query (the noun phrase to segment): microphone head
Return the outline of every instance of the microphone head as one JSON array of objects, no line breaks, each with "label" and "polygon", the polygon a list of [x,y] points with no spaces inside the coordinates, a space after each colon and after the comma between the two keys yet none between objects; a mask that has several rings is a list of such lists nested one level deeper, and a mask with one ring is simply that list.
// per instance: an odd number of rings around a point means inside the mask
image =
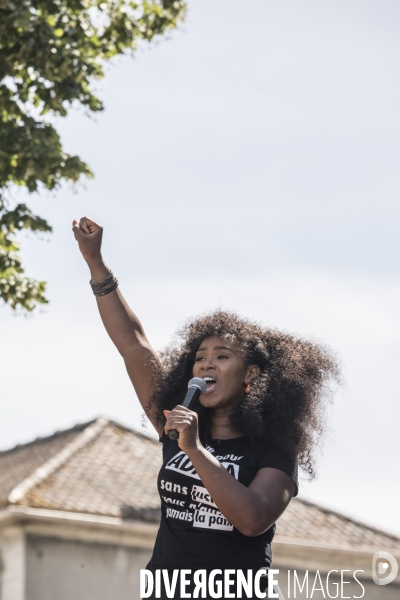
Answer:
[{"label": "microphone head", "polygon": [[188,384],[188,388],[192,387],[196,387],[200,389],[202,395],[207,389],[207,385],[203,378],[197,377],[195,377],[190,380]]}]

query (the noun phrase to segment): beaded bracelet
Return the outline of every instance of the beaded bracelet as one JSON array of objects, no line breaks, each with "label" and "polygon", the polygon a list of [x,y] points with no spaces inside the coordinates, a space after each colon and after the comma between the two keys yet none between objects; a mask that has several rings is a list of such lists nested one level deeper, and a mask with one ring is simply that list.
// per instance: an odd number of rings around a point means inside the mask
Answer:
[{"label": "beaded bracelet", "polygon": [[115,281],[107,288],[99,291],[92,288],[93,293],[96,297],[103,296],[113,291],[117,288],[119,284],[117,279],[115,279]]},{"label": "beaded bracelet", "polygon": [[111,281],[114,277],[113,273],[112,272],[110,268],[109,274],[104,278],[104,279],[99,282],[93,283],[93,281],[91,280],[89,281],[90,287],[91,285],[92,290],[97,289],[105,285]]}]

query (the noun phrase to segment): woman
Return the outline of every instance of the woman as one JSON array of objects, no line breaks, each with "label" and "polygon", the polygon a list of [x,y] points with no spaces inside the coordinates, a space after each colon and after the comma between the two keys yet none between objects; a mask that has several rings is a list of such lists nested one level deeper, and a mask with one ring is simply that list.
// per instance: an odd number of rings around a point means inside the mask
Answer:
[{"label": "woman", "polygon": [[[74,234],[91,274],[91,284],[105,328],[122,356],[140,402],[163,443],[163,462],[158,481],[162,512],[161,524],[148,570],[155,574],[163,569],[172,577],[166,581],[160,575],[161,595],[165,597],[164,585],[171,584],[174,569],[190,569],[193,574],[186,589],[189,593],[203,582],[200,570],[208,577],[213,573],[233,582],[227,592],[235,590],[239,580],[251,570],[251,587],[244,587],[243,597],[256,597],[254,576],[261,569],[268,569],[271,563],[271,542],[275,532],[275,523],[298,491],[297,464],[312,476],[312,450],[320,434],[327,381],[338,376],[335,360],[321,347],[277,331],[264,329],[233,314],[220,311],[193,321],[182,330],[182,344],[158,357],[150,345],[140,322],[122,297],[116,280],[101,257],[102,227],[87,218],[72,222]],[[196,412],[181,406],[190,377],[201,377],[207,382],[207,391],[201,395]],[[172,428],[179,432],[178,441],[172,441],[167,435]],[[266,589],[266,577],[258,580],[262,591]],[[178,585],[174,597],[179,598],[181,593]]]}]

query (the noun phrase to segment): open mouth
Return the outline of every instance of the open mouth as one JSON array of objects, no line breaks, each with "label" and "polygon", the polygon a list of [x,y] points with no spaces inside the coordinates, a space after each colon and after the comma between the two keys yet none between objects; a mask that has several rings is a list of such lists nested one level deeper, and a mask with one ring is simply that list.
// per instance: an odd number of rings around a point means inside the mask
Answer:
[{"label": "open mouth", "polygon": [[214,378],[207,376],[205,377],[203,377],[203,378],[207,385],[207,389],[205,393],[204,391],[204,394],[209,394],[213,393],[216,389],[218,384]]}]

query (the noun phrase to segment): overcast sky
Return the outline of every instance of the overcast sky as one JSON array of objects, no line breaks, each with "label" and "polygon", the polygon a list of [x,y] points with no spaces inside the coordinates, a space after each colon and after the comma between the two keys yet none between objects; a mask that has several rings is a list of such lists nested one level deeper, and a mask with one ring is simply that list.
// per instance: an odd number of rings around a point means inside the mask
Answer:
[{"label": "overcast sky", "polygon": [[48,280],[49,305],[30,318],[14,318],[8,307],[0,307],[2,354],[2,415],[0,426],[1,449],[103,415],[135,428],[141,428],[140,410],[121,360],[102,328],[88,282],[88,271],[78,252],[70,228],[72,219],[86,214],[104,225],[104,257],[120,281],[121,290],[141,319],[155,348],[162,349],[185,319],[217,307],[228,308],[269,325],[329,344],[340,356],[346,382],[330,411],[329,434],[318,462],[318,479],[312,483],[301,482],[301,496],[373,525],[400,535],[398,441],[400,390],[398,367],[400,357],[399,204],[400,4],[397,0],[253,0],[247,3],[229,0],[190,0],[186,22],[167,39],[107,66],[106,79],[96,86],[107,110],[92,120],[77,111],[58,124],[66,150],[88,161],[96,176],[75,194],[66,187],[54,196],[44,194],[29,199],[31,207],[54,225],[54,234],[46,241],[23,239],[23,256],[29,275]]}]

